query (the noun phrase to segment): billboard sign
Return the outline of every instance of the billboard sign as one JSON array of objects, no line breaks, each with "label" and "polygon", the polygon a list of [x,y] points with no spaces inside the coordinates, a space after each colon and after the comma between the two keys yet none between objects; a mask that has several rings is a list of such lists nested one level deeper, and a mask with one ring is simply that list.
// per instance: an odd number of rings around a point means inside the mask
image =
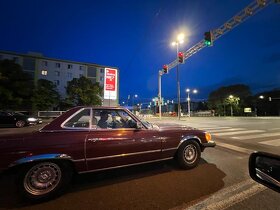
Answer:
[{"label": "billboard sign", "polygon": [[118,69],[106,68],[105,67],[104,84],[104,99],[107,99],[112,100],[110,99],[116,100],[117,98],[117,88],[118,80],[117,75],[118,77],[117,70]]}]

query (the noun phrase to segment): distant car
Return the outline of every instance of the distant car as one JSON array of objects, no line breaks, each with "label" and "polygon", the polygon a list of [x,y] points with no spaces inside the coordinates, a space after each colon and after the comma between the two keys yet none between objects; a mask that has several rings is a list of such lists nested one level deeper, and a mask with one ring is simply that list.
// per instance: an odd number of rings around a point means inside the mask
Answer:
[{"label": "distant car", "polygon": [[165,160],[175,158],[183,169],[188,169],[196,167],[200,161],[201,153],[206,147],[214,147],[215,143],[208,132],[184,126],[162,127],[143,121],[138,118],[127,109],[119,107],[114,108],[110,107],[77,107],[68,111],[60,116],[38,131],[27,134],[10,135],[0,136],[0,170],[5,171],[14,169],[19,174],[18,183],[19,190],[27,198],[33,200],[39,200],[52,197],[56,195],[69,183],[73,172],[82,173],[111,169]]},{"label": "distant car", "polygon": [[255,152],[250,155],[249,162],[249,173],[251,177],[251,178],[260,183],[271,189],[280,193],[280,156],[275,154],[268,153],[262,152]]},{"label": "distant car", "polygon": [[36,124],[41,124],[42,122],[43,121],[39,118],[26,115],[23,114],[18,112],[2,111],[0,111],[0,125],[3,126],[8,126],[23,127],[27,125]]}]

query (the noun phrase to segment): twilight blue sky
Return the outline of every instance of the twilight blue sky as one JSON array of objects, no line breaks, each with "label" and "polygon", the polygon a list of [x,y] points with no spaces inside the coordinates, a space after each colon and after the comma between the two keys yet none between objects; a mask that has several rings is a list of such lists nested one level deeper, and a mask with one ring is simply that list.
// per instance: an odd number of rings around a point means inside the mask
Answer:
[{"label": "twilight blue sky", "polygon": [[[0,50],[5,50],[25,53],[29,51],[40,52],[49,57],[114,66],[120,68],[120,100],[125,100],[129,94],[138,94],[140,98],[150,99],[157,95],[158,71],[165,64],[172,62],[176,57],[176,50],[170,46],[175,34],[182,31],[188,34],[187,41],[180,49],[185,51],[198,42],[203,39],[204,32],[219,27],[253,0],[207,0],[113,0],[58,0],[0,0],[0,22],[1,26],[0,41]],[[188,59],[184,65],[180,65],[180,76],[182,97],[186,97],[184,91],[187,87],[199,89],[198,99],[208,98],[209,92],[221,86],[242,83],[250,85],[253,92],[257,92],[280,87],[280,4],[272,4],[215,42],[213,47],[205,48],[195,55]],[[163,98],[176,98],[176,73],[174,68],[169,74],[163,76]]]}]

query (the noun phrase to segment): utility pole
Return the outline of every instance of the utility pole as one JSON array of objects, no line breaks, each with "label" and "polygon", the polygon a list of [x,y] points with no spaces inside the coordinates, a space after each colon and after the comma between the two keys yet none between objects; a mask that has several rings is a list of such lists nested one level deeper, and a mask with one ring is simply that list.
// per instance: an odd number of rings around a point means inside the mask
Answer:
[{"label": "utility pole", "polygon": [[159,92],[158,96],[159,100],[158,102],[159,108],[159,119],[161,119],[161,113],[162,115],[161,110],[161,104],[162,100],[161,93],[161,81],[162,71],[159,71],[158,78],[158,90]]}]

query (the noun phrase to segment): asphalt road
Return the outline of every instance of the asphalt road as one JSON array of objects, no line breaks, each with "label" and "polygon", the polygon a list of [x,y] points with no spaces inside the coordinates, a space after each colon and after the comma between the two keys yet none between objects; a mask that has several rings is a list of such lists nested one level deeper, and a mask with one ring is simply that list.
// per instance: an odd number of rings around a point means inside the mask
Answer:
[{"label": "asphalt road", "polygon": [[[280,209],[280,194],[254,182],[248,175],[248,158],[251,151],[256,150],[263,150],[280,154],[280,142],[280,119],[274,118],[184,118],[180,121],[172,118],[160,120],[152,119],[156,123],[164,125],[177,124],[187,125],[212,131],[218,147],[206,149],[202,154],[202,160],[197,168],[190,170],[180,170],[175,161],[167,161],[159,163],[95,173],[80,175],[76,176],[64,195],[50,201],[38,204],[32,204],[24,202],[17,196],[13,176],[1,176],[0,181],[0,209],[73,209],[189,209]],[[6,130],[5,132],[29,132],[41,126],[35,126],[30,128]],[[262,134],[262,138],[252,138],[252,135]]]}]

